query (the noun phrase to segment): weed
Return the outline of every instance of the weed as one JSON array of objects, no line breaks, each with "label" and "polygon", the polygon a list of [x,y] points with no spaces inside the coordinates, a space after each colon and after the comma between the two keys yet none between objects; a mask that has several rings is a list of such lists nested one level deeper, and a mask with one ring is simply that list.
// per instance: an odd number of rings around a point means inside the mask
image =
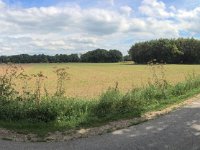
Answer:
[{"label": "weed", "polygon": [[30,79],[31,81],[31,76],[28,75],[24,73],[24,71],[19,75],[19,79],[21,84],[21,90],[22,88],[21,93],[20,97],[24,100],[27,99],[28,99],[32,96],[31,89],[29,83]]},{"label": "weed", "polygon": [[165,92],[169,85],[169,83],[167,82],[165,73],[166,71],[164,67],[164,64],[160,64],[155,62],[155,60],[153,61],[148,63],[148,65],[150,69],[152,75],[152,79],[150,79],[149,84],[150,87],[156,86],[157,90],[158,88],[160,92],[161,90],[161,94],[164,99],[165,97]]},{"label": "weed", "polygon": [[55,72],[57,76],[57,86],[55,95],[58,96],[63,96],[65,93],[65,87],[64,89],[65,85],[64,87],[65,83],[66,82],[64,81],[69,80],[69,75],[67,71],[67,69],[70,69],[68,68],[57,68],[59,69],[55,69],[54,73]]},{"label": "weed", "polygon": [[41,92],[43,85],[44,80],[48,77],[46,76],[41,72],[37,73],[39,74],[34,74],[32,75],[35,80],[35,89],[34,93],[35,99],[36,100],[38,105],[40,104],[41,98],[41,93],[43,92]]},{"label": "weed", "polygon": [[3,74],[0,74],[0,97],[6,99],[8,99],[15,96],[15,95],[19,93],[16,91],[14,87],[16,86],[15,81],[21,74],[23,72],[23,68],[22,68],[19,66],[18,66],[11,64],[7,64],[5,68],[3,70]]}]

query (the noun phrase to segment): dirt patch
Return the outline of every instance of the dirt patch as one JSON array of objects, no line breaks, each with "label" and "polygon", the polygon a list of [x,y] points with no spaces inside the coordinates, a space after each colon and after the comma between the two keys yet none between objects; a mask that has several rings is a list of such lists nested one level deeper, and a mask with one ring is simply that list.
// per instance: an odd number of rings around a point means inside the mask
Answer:
[{"label": "dirt patch", "polygon": [[12,131],[1,128],[0,129],[0,139],[7,140],[17,141],[30,142],[36,142],[43,141],[47,142],[58,141],[66,141],[75,139],[80,138],[91,137],[89,136],[99,135],[110,132],[120,129],[126,128],[133,125],[138,124],[145,121],[153,119],[157,117],[168,113],[175,109],[179,108],[185,105],[188,105],[197,100],[200,99],[200,94],[194,97],[187,100],[178,104],[175,104],[167,108],[160,111],[156,111],[147,113],[141,117],[140,118],[136,118],[124,120],[114,121],[102,126],[84,129],[76,130],[71,130],[60,132],[57,131],[52,133],[48,133],[47,137],[41,138],[34,134],[22,134]]}]

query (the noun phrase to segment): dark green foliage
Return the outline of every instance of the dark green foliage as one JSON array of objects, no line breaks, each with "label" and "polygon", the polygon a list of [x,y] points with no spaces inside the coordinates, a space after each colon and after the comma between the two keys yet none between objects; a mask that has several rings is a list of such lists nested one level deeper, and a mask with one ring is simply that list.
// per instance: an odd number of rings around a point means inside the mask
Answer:
[{"label": "dark green foliage", "polygon": [[100,63],[111,62],[118,62],[122,60],[122,56],[123,57],[121,52],[117,50],[110,50],[108,51],[104,49],[95,49],[97,50],[90,51],[82,55],[81,56],[81,61],[84,62],[91,62],[98,63],[102,62]]},{"label": "dark green foliage", "polygon": [[133,61],[137,63],[148,63],[149,61],[156,60],[157,62],[174,63],[195,64],[193,63],[199,64],[200,62],[200,40],[195,39],[191,38],[192,39],[186,39],[181,38],[177,39],[164,39],[154,40],[143,42],[137,43],[130,48],[129,53],[131,56]]},{"label": "dark green foliage", "polygon": [[80,58],[79,58],[78,54],[71,54],[69,55],[63,54],[52,56],[42,54],[38,55],[32,55],[24,54],[20,54],[22,55],[5,56],[0,56],[0,63],[9,63],[7,62],[16,63],[56,63],[73,62],[80,62]]},{"label": "dark green foliage", "polygon": [[109,57],[109,61],[112,62],[118,62],[122,61],[123,56],[121,52],[117,50],[109,50],[108,53]]},{"label": "dark green foliage", "polygon": [[63,54],[52,56],[42,54],[38,55],[29,55],[25,54],[9,56],[0,56],[0,63],[9,63],[7,62],[16,63],[57,63],[76,62],[90,62],[94,63],[99,62],[106,62],[104,63],[111,62],[118,62],[122,60],[122,56],[123,57],[121,52],[117,50],[109,50],[109,51],[102,49],[98,49],[96,50],[87,52],[87,53],[81,55],[81,59],[78,55],[79,54],[71,54],[69,55]]}]

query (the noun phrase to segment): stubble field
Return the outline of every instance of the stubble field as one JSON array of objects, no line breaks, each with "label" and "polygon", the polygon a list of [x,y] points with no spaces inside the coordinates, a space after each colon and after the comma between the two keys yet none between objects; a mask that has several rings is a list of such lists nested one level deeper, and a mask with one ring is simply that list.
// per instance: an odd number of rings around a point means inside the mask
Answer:
[{"label": "stubble field", "polygon": [[[66,89],[66,96],[72,97],[95,98],[110,87],[115,87],[116,82],[118,82],[118,86],[121,91],[127,91],[134,87],[146,86],[150,80],[152,76],[152,68],[147,65],[133,65],[130,63],[97,63],[99,64],[91,63],[68,63],[64,64],[21,64],[27,74],[32,74],[37,73],[41,71],[49,78],[45,80],[45,84],[49,92],[53,94],[55,92],[56,84],[56,75],[52,71],[56,68],[65,67],[69,67],[68,71],[70,80],[66,81],[65,87]],[[189,74],[195,73],[196,74],[200,74],[200,65],[164,65],[164,74],[167,80],[171,83],[176,83],[185,80],[185,77]],[[30,87],[34,88],[34,83],[31,83]],[[2,71],[2,65],[0,65],[0,71]],[[16,83],[19,85],[21,83]]]}]

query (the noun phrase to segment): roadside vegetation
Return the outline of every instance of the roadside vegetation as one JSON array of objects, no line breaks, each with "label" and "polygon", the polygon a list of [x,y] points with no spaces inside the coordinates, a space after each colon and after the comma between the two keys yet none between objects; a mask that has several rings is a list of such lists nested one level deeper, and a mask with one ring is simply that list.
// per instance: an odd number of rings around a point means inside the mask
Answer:
[{"label": "roadside vegetation", "polygon": [[[65,95],[66,90],[64,85],[70,80],[68,72],[69,68],[53,68],[57,78],[54,93],[48,91],[45,83],[48,77],[41,72],[30,75],[26,74],[23,68],[18,65],[9,64],[0,76],[0,126],[3,127],[20,130],[24,132],[28,131],[29,132],[46,133],[50,131],[74,129],[84,127],[99,125],[113,120],[136,117],[139,117],[146,112],[164,108],[171,104],[181,101],[188,97],[200,92],[200,76],[193,73],[186,77],[185,81],[175,84],[171,84],[166,80],[165,65],[161,64],[157,64],[151,61],[148,65],[149,70],[151,71],[149,81],[145,86],[138,88],[134,88],[134,87],[127,92],[121,92],[118,87],[118,82],[100,95],[98,98],[92,99],[71,98]],[[34,81],[34,88],[30,88],[30,81]],[[20,81],[20,85],[16,84]]]}]

